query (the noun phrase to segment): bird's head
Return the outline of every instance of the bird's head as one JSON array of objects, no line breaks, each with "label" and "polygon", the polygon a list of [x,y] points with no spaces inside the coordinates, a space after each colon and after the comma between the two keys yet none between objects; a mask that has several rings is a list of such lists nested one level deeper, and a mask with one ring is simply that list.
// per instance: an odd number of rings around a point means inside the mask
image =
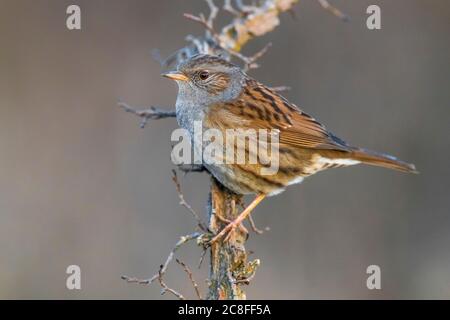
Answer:
[{"label": "bird's head", "polygon": [[193,57],[179,65],[176,70],[163,74],[163,76],[176,81],[179,87],[179,99],[187,99],[192,103],[203,105],[209,105],[220,102],[226,102],[237,98],[241,92],[243,87],[243,81],[246,77],[242,70],[237,66],[217,56],[200,54]]}]

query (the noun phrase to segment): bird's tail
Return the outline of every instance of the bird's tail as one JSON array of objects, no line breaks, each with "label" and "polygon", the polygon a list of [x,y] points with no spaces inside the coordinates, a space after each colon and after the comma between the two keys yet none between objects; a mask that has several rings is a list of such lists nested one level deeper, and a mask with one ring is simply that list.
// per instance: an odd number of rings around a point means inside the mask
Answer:
[{"label": "bird's tail", "polygon": [[392,156],[360,148],[354,148],[351,152],[350,158],[361,162],[365,164],[373,165],[396,170],[409,173],[418,173],[414,165],[400,160]]}]

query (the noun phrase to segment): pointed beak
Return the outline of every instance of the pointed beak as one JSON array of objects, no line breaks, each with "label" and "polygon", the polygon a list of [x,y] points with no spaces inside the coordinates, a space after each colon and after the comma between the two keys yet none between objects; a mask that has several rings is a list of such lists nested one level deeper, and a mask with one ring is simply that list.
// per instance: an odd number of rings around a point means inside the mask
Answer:
[{"label": "pointed beak", "polygon": [[188,81],[188,77],[183,74],[183,73],[176,71],[172,71],[161,75],[164,77],[168,78],[172,80],[184,81]]}]

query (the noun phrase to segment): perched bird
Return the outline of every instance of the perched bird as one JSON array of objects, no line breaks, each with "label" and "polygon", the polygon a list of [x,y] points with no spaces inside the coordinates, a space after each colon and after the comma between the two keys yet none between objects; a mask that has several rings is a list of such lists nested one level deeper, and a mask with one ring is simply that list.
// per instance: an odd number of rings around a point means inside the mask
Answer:
[{"label": "perched bird", "polygon": [[[260,169],[266,164],[234,163],[204,164],[207,170],[222,184],[237,194],[256,194],[256,198],[237,218],[218,233],[210,242],[215,242],[227,233],[231,233],[265,197],[283,192],[287,186],[301,182],[306,177],[326,169],[348,166],[363,163],[411,173],[417,173],[414,165],[402,161],[392,156],[371,151],[349,145],[329,131],[323,125],[273,90],[248,76],[241,68],[217,56],[207,55],[197,55],[178,65],[177,70],[162,75],[177,82],[179,89],[176,105],[176,114],[179,125],[190,133],[192,139],[194,134],[194,123],[200,122],[204,129],[214,129],[224,132],[228,129],[258,129],[276,130],[279,139],[277,153],[279,164],[278,170],[273,175],[262,175]],[[245,153],[251,153],[246,146]]]}]

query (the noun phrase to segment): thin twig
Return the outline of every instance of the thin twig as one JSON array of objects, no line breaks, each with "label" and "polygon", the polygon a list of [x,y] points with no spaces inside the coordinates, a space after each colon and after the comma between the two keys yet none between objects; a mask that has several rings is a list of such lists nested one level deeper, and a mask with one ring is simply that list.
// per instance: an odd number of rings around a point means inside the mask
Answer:
[{"label": "thin twig", "polygon": [[175,290],[168,287],[163,280],[163,275],[162,268],[163,270],[163,265],[161,265],[158,274],[158,280],[162,288],[161,293],[161,295],[163,295],[167,292],[169,292],[176,296],[179,300],[185,300],[184,296]]},{"label": "thin twig", "polygon": [[248,219],[250,223],[251,228],[255,233],[260,234],[260,235],[264,233],[264,231],[258,228],[257,227],[253,219],[251,214],[249,214]]},{"label": "thin twig", "polygon": [[259,51],[250,57],[245,56],[241,53],[230,48],[224,47],[221,43],[220,36],[213,27],[203,15],[197,16],[192,14],[186,13],[183,16],[188,19],[200,24],[208,31],[210,35],[216,43],[218,45],[225,51],[229,54],[239,59],[244,62],[244,71],[248,71],[248,70],[257,68],[260,66],[255,62],[265,54],[272,44],[269,43]]},{"label": "thin twig", "polygon": [[259,8],[253,5],[252,6],[248,5],[244,5],[243,1],[241,0],[235,0],[236,5],[239,11],[245,13],[249,13],[257,10]]},{"label": "thin twig", "polygon": [[134,108],[123,102],[118,101],[118,106],[125,110],[127,112],[137,115],[137,116],[142,118],[142,121],[140,125],[141,128],[144,128],[148,121],[148,120],[153,119],[155,120],[167,118],[171,118],[176,117],[176,112],[174,111],[169,111],[152,106],[148,109],[142,110],[138,110]]},{"label": "thin twig", "polygon": [[248,59],[246,63],[245,70],[245,71],[249,71],[248,70],[257,68],[260,66],[255,62],[259,59],[265,54],[272,45],[272,43],[270,42],[264,46],[261,50],[257,52],[252,56],[247,58]]},{"label": "thin twig", "polygon": [[208,23],[204,16],[196,16],[192,14],[186,13],[184,13],[183,16],[188,19],[201,24],[205,29],[211,33],[211,36],[215,38],[215,40],[219,42],[220,41],[219,36],[214,29],[213,26]]},{"label": "thin twig", "polygon": [[173,173],[172,179],[175,184],[178,195],[180,201],[179,204],[187,209],[192,215],[197,222],[198,226],[202,231],[206,232],[207,228],[199,216],[196,212],[185,200],[184,195],[182,192],[180,183],[178,179],[177,174],[175,170],[172,170],[172,175]]},{"label": "thin twig", "polygon": [[333,15],[346,22],[349,21],[349,16],[344,13],[337,8],[332,5],[326,0],[317,0],[322,7],[324,9],[332,13]]},{"label": "thin twig", "polygon": [[160,273],[165,274],[168,266],[173,259],[175,252],[184,244],[191,240],[197,239],[202,233],[196,232],[194,233],[180,237],[180,239],[169,254],[164,264],[158,273],[147,279],[141,279],[124,275],[121,276],[121,280],[122,279],[129,283],[135,283],[144,285],[148,285],[152,283],[160,277]]},{"label": "thin twig", "polygon": [[199,260],[198,269],[200,269],[204,260],[205,255],[206,256],[207,249],[208,248],[204,247],[201,255]]},{"label": "thin twig", "polygon": [[191,271],[187,265],[183,262],[178,259],[176,259],[176,262],[180,265],[181,265],[184,270],[188,276],[193,286],[197,296],[199,300],[203,300],[197,283],[196,282]]},{"label": "thin twig", "polygon": [[228,12],[237,17],[240,17],[242,14],[243,13],[238,10],[234,9],[234,8],[231,3],[231,0],[224,0],[223,10]]},{"label": "thin twig", "polygon": [[210,10],[210,14],[208,18],[207,22],[213,29],[214,20],[216,19],[219,12],[219,8],[214,4],[213,0],[206,0]]}]

